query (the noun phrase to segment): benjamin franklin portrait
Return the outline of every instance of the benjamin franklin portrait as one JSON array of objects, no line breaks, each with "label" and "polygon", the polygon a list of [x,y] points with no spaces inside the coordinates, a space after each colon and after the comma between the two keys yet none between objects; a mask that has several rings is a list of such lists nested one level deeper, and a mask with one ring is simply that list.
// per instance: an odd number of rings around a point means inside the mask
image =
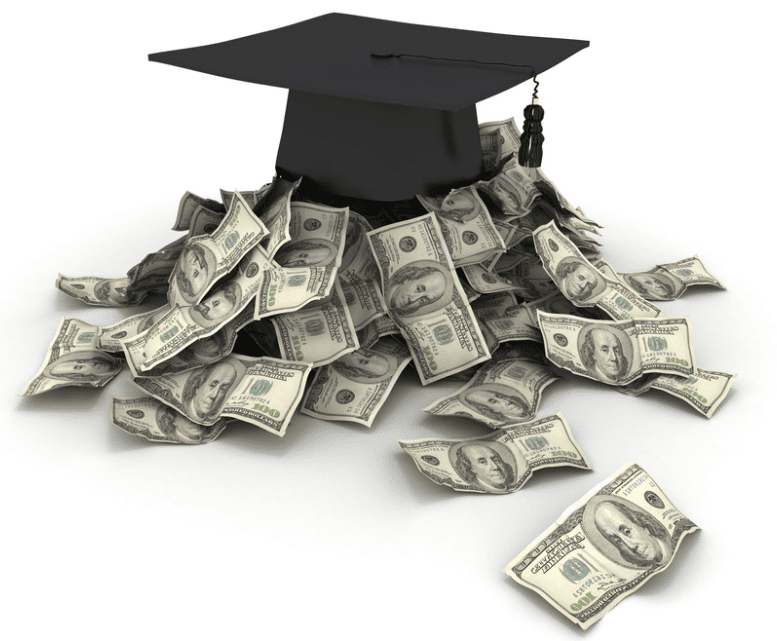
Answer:
[{"label": "benjamin franklin portrait", "polygon": [[337,253],[336,246],[324,239],[316,239],[314,240],[300,240],[288,242],[279,249],[274,259],[280,266],[289,268],[298,267],[324,266],[335,260]]},{"label": "benjamin franklin portrait", "polygon": [[223,428],[222,421],[210,426],[201,425],[193,422],[169,406],[162,404],[156,412],[156,423],[160,430],[170,441],[187,444],[200,444],[213,439]]},{"label": "benjamin franklin portrait", "polygon": [[193,303],[207,288],[210,278],[210,270],[209,261],[215,263],[210,251],[201,245],[195,243],[184,248],[174,269],[173,278],[180,293],[187,303]]},{"label": "benjamin franklin portrait", "polygon": [[446,221],[461,223],[467,222],[477,217],[480,207],[475,195],[467,189],[451,191],[443,200],[437,213],[439,217]]},{"label": "benjamin franklin portrait", "polygon": [[676,286],[669,277],[661,274],[651,273],[635,273],[625,275],[625,279],[631,288],[635,290],[639,295],[648,300],[655,300],[664,301],[673,300],[676,296],[677,291]]},{"label": "benjamin franklin portrait", "polygon": [[213,290],[201,303],[194,305],[191,309],[191,316],[197,323],[203,327],[212,327],[224,322],[227,317],[236,309],[242,294],[240,286],[235,282],[231,282]]},{"label": "benjamin franklin portrait", "polygon": [[122,361],[107,354],[97,351],[84,350],[62,355],[45,368],[43,373],[45,377],[78,383],[86,383],[96,386],[104,385],[122,369]]},{"label": "benjamin franklin portrait", "polygon": [[671,538],[668,531],[657,518],[629,500],[615,496],[597,495],[588,502],[583,515],[583,528],[588,538],[604,555],[621,564],[635,568],[647,568],[663,566],[670,562],[673,552]]},{"label": "benjamin franklin portrait", "polygon": [[455,470],[463,481],[485,492],[500,493],[513,490],[517,478],[523,475],[525,465],[522,461],[520,467],[514,456],[503,444],[484,441],[471,441],[459,445],[451,449],[449,456]]},{"label": "benjamin franklin portrait", "polygon": [[99,301],[107,306],[127,306],[129,302],[128,288],[130,284],[130,278],[122,278],[118,279],[105,279],[98,282],[94,288],[94,295]]},{"label": "benjamin franklin portrait", "polygon": [[189,414],[194,420],[212,424],[217,418],[226,397],[237,377],[235,366],[228,362],[220,361],[209,366],[193,372],[186,381],[182,395],[184,406]]},{"label": "benjamin franklin portrait", "polygon": [[555,270],[556,279],[561,290],[572,302],[585,302],[603,290],[606,284],[602,276],[589,264],[582,260],[575,258],[565,258],[560,261]]},{"label": "benjamin franklin portrait", "polygon": [[595,327],[586,333],[578,349],[583,364],[594,377],[606,383],[618,383],[625,379],[629,371],[630,364],[621,340],[615,332],[605,327]]},{"label": "benjamin franklin portrait", "polygon": [[379,352],[364,348],[360,348],[343,356],[331,363],[332,368],[346,378],[355,382],[368,383],[376,383],[386,377],[391,375],[391,363],[387,357]]},{"label": "benjamin franklin portrait", "polygon": [[386,290],[386,299],[389,309],[400,316],[414,316],[433,311],[442,307],[452,299],[453,284],[451,273],[443,269],[442,265],[433,261],[418,261],[404,266],[398,270],[389,278]]},{"label": "benjamin franklin portrait", "polygon": [[531,418],[531,407],[525,398],[517,391],[505,385],[493,383],[480,384],[464,390],[458,396],[459,400],[465,405],[493,422],[506,424],[523,422]]}]

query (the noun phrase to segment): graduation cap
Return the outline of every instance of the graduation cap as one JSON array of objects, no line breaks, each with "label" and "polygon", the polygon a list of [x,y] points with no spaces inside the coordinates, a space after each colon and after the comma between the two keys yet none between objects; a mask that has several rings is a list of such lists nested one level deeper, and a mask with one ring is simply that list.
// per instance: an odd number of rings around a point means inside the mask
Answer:
[{"label": "graduation cap", "polygon": [[511,88],[548,69],[590,44],[586,41],[497,34],[403,23],[336,13],[332,13],[292,25],[226,42],[148,55],[151,60],[232,79],[289,89],[284,126],[276,163],[278,173],[292,181],[301,176],[323,193],[377,201],[398,201],[412,198],[417,194],[434,194],[477,181],[482,164],[475,103]]}]

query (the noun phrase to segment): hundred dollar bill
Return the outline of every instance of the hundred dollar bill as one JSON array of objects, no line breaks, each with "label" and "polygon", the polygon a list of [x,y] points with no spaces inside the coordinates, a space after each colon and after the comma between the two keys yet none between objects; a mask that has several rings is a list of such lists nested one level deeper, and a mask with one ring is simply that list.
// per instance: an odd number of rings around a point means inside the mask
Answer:
[{"label": "hundred dollar bill", "polygon": [[516,217],[524,217],[530,214],[537,199],[543,197],[527,170],[519,164],[517,157],[514,156],[504,164],[497,175],[489,180],[476,183],[477,190],[481,192],[485,191],[499,207],[505,215],[511,218]]},{"label": "hundred dollar bill", "polygon": [[226,215],[226,211],[220,212],[215,212],[200,205],[192,215],[186,239],[194,238],[198,236],[212,234],[219,226]]},{"label": "hundred dollar bill", "polygon": [[378,280],[380,276],[378,268],[372,253],[367,235],[374,230],[365,217],[350,209],[347,223],[342,261],[337,274],[342,281],[349,283]]},{"label": "hundred dollar bill", "polygon": [[659,373],[689,376],[696,375],[696,361],[692,344],[691,326],[687,317],[670,317],[658,319],[635,319],[617,322],[585,319],[577,316],[548,314],[540,311],[536,314],[545,344],[546,355],[552,363],[576,374],[612,385],[627,385],[646,374]]},{"label": "hundred dollar bill", "polygon": [[150,395],[177,410],[193,422],[203,425],[213,425],[221,418],[236,418],[258,426],[272,433],[283,436],[293,413],[301,399],[311,367],[304,363],[295,363],[267,357],[250,357],[232,354],[219,362],[182,373],[152,378],[135,378],[134,383]]},{"label": "hundred dollar bill", "polygon": [[188,230],[193,216],[196,210],[201,207],[206,208],[214,212],[226,212],[226,207],[220,202],[211,199],[203,198],[187,191],[180,200],[176,220],[172,229],[175,231],[184,231]]},{"label": "hundred dollar bill", "polygon": [[318,370],[299,412],[321,419],[348,421],[371,427],[377,413],[383,405],[401,372],[411,360],[410,352],[401,341],[389,337],[380,339],[369,348],[362,347],[345,355]]},{"label": "hundred dollar bill", "polygon": [[187,444],[199,444],[214,441],[223,431],[231,419],[220,419],[211,426],[200,425],[191,421],[171,407],[151,397],[124,399],[111,397],[110,416],[111,422],[128,434],[144,437],[150,441],[159,442]]},{"label": "hundred dollar bill", "polygon": [[499,344],[510,341],[529,341],[542,342],[542,334],[532,321],[531,315],[525,307],[521,306],[516,306],[515,308],[511,308],[511,312],[500,317],[487,320],[486,325],[493,334]]},{"label": "hundred dollar bill", "polygon": [[257,320],[272,315],[296,311],[313,301],[329,296],[333,286],[342,257],[348,214],[348,208],[337,209],[310,203],[292,202],[290,230],[292,240],[282,246],[275,255],[272,269],[263,270],[261,282],[257,291],[254,315]]},{"label": "hundred dollar bill", "polygon": [[98,348],[97,327],[72,318],[63,318],[49,347],[42,366],[34,378],[25,385],[21,393],[24,396],[32,396],[63,387],[73,386],[102,388],[121,371],[124,361],[102,351]]},{"label": "hundred dollar bill", "polygon": [[200,302],[215,283],[235,268],[239,262],[268,232],[264,225],[253,213],[251,209],[242,197],[236,192],[229,210],[217,228],[209,235],[198,236],[189,240],[183,250],[170,279],[170,286],[168,292],[168,302],[173,306],[195,305]]},{"label": "hundred dollar bill", "polygon": [[364,280],[354,279],[350,283],[341,280],[340,284],[344,299],[356,330],[361,329],[377,318],[386,314],[378,280]]},{"label": "hundred dollar bill", "polygon": [[600,619],[624,598],[638,589],[653,576],[668,569],[683,538],[699,528],[678,510],[648,473],[637,464],[630,463],[590,491],[561,514],[555,522],[512,560],[503,571],[516,582],[538,593],[570,620],[586,629]]},{"label": "hundred dollar bill", "polygon": [[722,283],[710,274],[703,262],[696,256],[671,263],[661,264],[643,272],[617,273],[611,265],[604,260],[592,261],[593,265],[608,277],[617,279],[629,286],[647,300],[669,301],[675,300],[685,293],[688,287],[694,285],[706,285],[725,289]]},{"label": "hundred dollar bill", "polygon": [[369,348],[383,336],[396,335],[402,334],[399,328],[388,316],[380,316],[369,323],[363,328],[357,331],[357,335],[360,346]]},{"label": "hundred dollar bill", "polygon": [[239,193],[246,203],[252,208],[256,206],[270,189],[273,183],[268,183],[258,190],[244,191],[231,191],[220,189],[221,198],[225,208],[229,211],[234,194]]},{"label": "hundred dollar bill", "polygon": [[543,390],[551,383],[559,379],[548,368],[531,360],[518,358],[498,361],[484,365],[466,385],[449,396],[435,402],[423,409],[425,412],[436,415],[451,415],[466,416],[496,429],[512,424],[527,422],[535,417],[540,403]]},{"label": "hundred dollar bill", "polygon": [[434,214],[430,214],[410,220],[398,222],[371,232],[369,236],[373,253],[381,270],[383,297],[388,310],[388,315],[400,329],[409,347],[423,385],[425,385],[487,360],[490,356],[476,318],[466,299],[456,274]]},{"label": "hundred dollar bill", "polygon": [[260,242],[267,256],[272,259],[280,247],[291,240],[290,228],[291,212],[291,200],[302,179],[300,179],[292,183],[276,175],[267,190],[262,190],[254,210],[270,233]]},{"label": "hundred dollar bill", "polygon": [[138,302],[150,294],[159,294],[166,295],[169,285],[169,278],[185,246],[186,238],[179,238],[158,250],[147,255],[127,272],[130,282],[127,290],[129,297]]},{"label": "hundred dollar bill", "polygon": [[504,277],[491,271],[483,264],[477,265],[467,265],[462,268],[467,280],[473,289],[477,292],[485,294],[491,294],[501,292],[516,291],[520,287]]},{"label": "hundred dollar bill", "polygon": [[506,310],[517,305],[516,297],[510,292],[501,292],[482,296],[471,303],[471,307],[480,321],[485,321],[501,317],[505,314]]},{"label": "hundred dollar bill", "polygon": [[97,328],[98,336],[97,345],[99,349],[109,352],[123,352],[122,342],[135,336],[149,328],[171,310],[170,306],[166,304],[154,310],[129,317],[113,325]]},{"label": "hundred dollar bill", "polygon": [[574,439],[564,418],[559,412],[528,423],[502,428],[488,435],[460,440],[426,439],[410,440],[398,440],[399,445],[413,459],[420,472],[439,485],[446,485],[458,491],[500,494],[515,492],[521,488],[537,469],[562,466],[569,466],[587,470],[592,468]]},{"label": "hundred dollar bill", "polygon": [[657,374],[646,376],[623,388],[615,388],[631,396],[638,396],[652,389],[661,390],[686,402],[706,417],[710,419],[715,411],[727,396],[737,375],[697,368],[697,373],[691,377]]},{"label": "hundred dollar bill", "polygon": [[131,283],[130,277],[105,278],[97,277],[70,277],[59,274],[55,283],[57,288],[72,297],[91,305],[114,307],[125,307],[138,304],[141,299],[137,297],[132,297],[127,293]]},{"label": "hundred dollar bill", "polygon": [[560,232],[555,223],[551,222],[536,230],[533,235],[535,247],[545,270],[551,277],[561,292],[578,307],[597,306],[616,320],[632,318],[654,318],[663,314],[662,310],[644,299],[630,288],[601,274],[580,252],[570,240]]},{"label": "hundred dollar bill", "polygon": [[500,161],[519,150],[520,146],[520,131],[513,118],[505,120],[483,123],[478,125],[482,158],[482,171],[487,172],[497,167]]},{"label": "hundred dollar bill", "polygon": [[244,309],[240,314],[214,333],[196,340],[184,349],[168,359],[145,371],[139,372],[133,369],[130,361],[130,367],[133,376],[154,377],[183,372],[219,361],[232,352],[237,339],[237,332],[254,320],[252,310]]},{"label": "hundred dollar bill", "polygon": [[315,301],[298,311],[274,316],[269,319],[274,327],[283,360],[308,363],[315,368],[331,362],[357,349],[359,345],[355,329],[347,307],[344,303],[340,285],[336,280],[333,295],[320,301]]},{"label": "hundred dollar bill", "polygon": [[506,249],[503,238],[496,228],[486,207],[473,186],[454,190],[444,197],[430,197],[418,195],[418,199],[428,211],[436,215],[445,242],[449,250],[452,261],[457,267],[479,263],[491,257],[495,253],[503,253]]}]

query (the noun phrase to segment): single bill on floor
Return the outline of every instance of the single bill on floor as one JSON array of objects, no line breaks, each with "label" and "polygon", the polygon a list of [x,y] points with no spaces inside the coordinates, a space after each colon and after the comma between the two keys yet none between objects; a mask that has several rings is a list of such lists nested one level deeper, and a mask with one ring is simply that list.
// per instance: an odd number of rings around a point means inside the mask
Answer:
[{"label": "single bill on floor", "polygon": [[453,264],[457,267],[476,264],[492,257],[494,253],[503,253],[507,249],[501,235],[494,225],[487,208],[473,186],[452,190],[446,197],[432,197],[417,195],[418,199],[426,209],[437,217],[444,241],[448,247]]},{"label": "single bill on floor", "polygon": [[267,316],[296,311],[313,301],[330,295],[342,258],[348,215],[348,207],[339,209],[305,202],[291,202],[290,240],[279,248],[272,262],[272,269],[262,271],[262,281],[256,294],[254,317],[258,320]]},{"label": "single bill on floor", "polygon": [[717,279],[711,275],[698,255],[672,263],[661,264],[642,272],[617,273],[609,263],[602,259],[591,262],[594,266],[607,276],[615,274],[617,278],[648,300],[661,301],[670,301],[675,300],[684,294],[689,286],[698,285],[704,285],[725,289],[724,285]]},{"label": "single bill on floor", "polygon": [[155,377],[183,372],[217,362],[231,353],[237,340],[237,332],[253,321],[253,314],[251,309],[244,309],[238,316],[231,320],[216,332],[198,339],[170,358],[148,370],[139,372],[130,367],[133,376]]},{"label": "single bill on floor", "polygon": [[519,164],[517,156],[514,156],[504,164],[497,175],[489,180],[476,183],[478,191],[485,191],[500,208],[505,216],[522,218],[528,216],[532,210],[536,202],[542,195],[526,168]]},{"label": "single bill on floor", "polygon": [[290,420],[302,397],[306,381],[311,369],[310,365],[265,357],[250,357],[233,354],[215,363],[182,373],[152,378],[139,377],[134,379],[134,383],[150,395],[177,410],[193,422],[203,425],[213,425],[221,418],[234,418],[253,424],[279,436],[283,436]]},{"label": "single bill on floor", "polygon": [[446,485],[457,491],[497,494],[511,493],[520,490],[536,469],[564,466],[590,470],[590,465],[571,433],[568,424],[559,412],[530,422],[503,428],[486,435],[460,440],[428,439],[398,440],[399,445],[413,459],[420,472],[439,485]]},{"label": "single bill on floor", "polygon": [[230,208],[219,225],[211,234],[196,237],[189,240],[183,250],[170,278],[170,286],[168,292],[168,301],[171,306],[195,305],[201,302],[216,282],[233,270],[244,256],[268,234],[267,229],[237,192],[231,202]]},{"label": "single bill on floor", "polygon": [[294,182],[287,181],[279,176],[276,176],[267,190],[262,192],[256,205],[254,211],[268,230],[268,235],[260,242],[268,258],[273,258],[280,247],[292,239],[290,228],[290,224],[292,216],[291,209],[291,199],[299,186],[301,178]]},{"label": "single bill on floor", "polygon": [[555,223],[551,222],[535,230],[533,235],[535,248],[546,272],[553,280],[560,291],[577,307],[588,307],[595,306],[603,310],[615,320],[634,318],[654,318],[663,314],[662,310],[640,296],[633,290],[619,281],[608,278],[595,268],[582,254],[571,240],[561,233]]},{"label": "single bill on floor", "polygon": [[711,418],[713,414],[727,396],[737,375],[698,368],[696,374],[691,376],[657,375],[649,378],[645,386],[634,395],[638,395],[652,389],[661,390],[686,402],[706,417]]},{"label": "single bill on floor", "polygon": [[646,374],[657,373],[686,376],[696,375],[696,360],[693,348],[691,327],[688,317],[669,317],[657,319],[635,319],[617,322],[586,319],[578,316],[549,314],[539,311],[537,315],[545,346],[547,358],[554,364],[575,374],[603,382],[610,385],[628,385]]},{"label": "single bill on floor", "polygon": [[138,304],[140,300],[130,296],[128,292],[131,282],[129,277],[106,278],[96,277],[70,277],[59,274],[55,283],[56,287],[63,292],[90,305],[110,307],[126,307]]},{"label": "single bill on floor", "polygon": [[173,408],[151,397],[122,399],[111,396],[110,417],[111,422],[128,434],[144,437],[150,441],[183,444],[200,444],[214,441],[223,431],[231,419],[220,419],[211,426],[201,425],[193,422]]},{"label": "single bill on floor", "polygon": [[122,343],[145,331],[171,310],[168,303],[156,309],[126,318],[113,325],[97,328],[98,336],[97,348],[109,352],[123,352]]},{"label": "single bill on floor", "polygon": [[121,371],[124,361],[101,350],[98,341],[98,327],[73,318],[63,318],[48,349],[43,364],[34,378],[24,386],[21,395],[32,396],[63,387],[103,387]]},{"label": "single bill on floor", "polygon": [[486,172],[495,169],[501,160],[518,151],[520,147],[520,131],[513,118],[505,120],[483,123],[478,125],[482,158],[482,170]]},{"label": "single bill on floor", "polygon": [[339,420],[348,421],[371,427],[377,413],[383,405],[400,374],[411,360],[410,352],[401,340],[388,337],[380,339],[369,348],[361,347],[318,370],[300,409],[301,413],[325,420]]},{"label": "single bill on floor", "polygon": [[462,269],[468,282],[475,291],[484,294],[515,291],[519,290],[519,286],[502,276],[491,271],[483,264],[462,266]]},{"label": "single bill on floor", "polygon": [[361,329],[374,320],[384,315],[386,311],[382,297],[380,284],[378,280],[367,280],[353,279],[350,283],[340,279],[340,284],[344,299],[356,330]]},{"label": "single bill on floor", "polygon": [[187,191],[182,197],[179,204],[176,220],[172,229],[175,231],[185,231],[189,229],[193,217],[198,208],[202,207],[210,210],[215,213],[226,212],[226,207],[221,202],[214,200],[201,197]]},{"label": "single bill on floor", "polygon": [[504,572],[518,583],[538,593],[570,620],[586,629],[600,619],[624,598],[640,588],[650,578],[668,568],[685,536],[699,529],[671,501],[649,474],[637,464],[630,463],[605,480],[564,511],[556,521],[522,551],[504,568]]},{"label": "single bill on floor", "polygon": [[383,297],[391,319],[400,329],[409,347],[421,381],[425,385],[489,359],[490,355],[475,315],[458,280],[435,215],[431,213],[417,218],[388,225],[369,234],[372,251],[381,270]]},{"label": "single bill on floor", "polygon": [[436,415],[447,415],[464,416],[483,423],[496,430],[507,425],[529,421],[535,417],[541,400],[543,390],[551,383],[559,379],[546,366],[529,359],[517,358],[502,360],[482,366],[469,382],[451,395],[439,400],[424,408],[425,412]]},{"label": "single bill on floor", "polygon": [[340,283],[335,281],[332,295],[325,299],[311,303],[297,311],[270,317],[270,321],[274,327],[283,360],[308,363],[313,367],[325,365],[357,349],[359,344],[355,329],[348,308],[344,302]]}]

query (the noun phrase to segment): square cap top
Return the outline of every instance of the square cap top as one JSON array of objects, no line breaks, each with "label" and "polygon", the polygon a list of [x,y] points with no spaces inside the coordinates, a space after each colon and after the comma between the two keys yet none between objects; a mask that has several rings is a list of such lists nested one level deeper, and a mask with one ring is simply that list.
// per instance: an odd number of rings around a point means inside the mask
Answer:
[{"label": "square cap top", "polygon": [[332,13],[288,26],[221,43],[148,55],[149,60],[242,81],[286,88],[295,91],[381,103],[450,111],[456,111],[504,91],[554,66],[588,45],[588,41],[507,35],[419,25],[336,13]]}]

